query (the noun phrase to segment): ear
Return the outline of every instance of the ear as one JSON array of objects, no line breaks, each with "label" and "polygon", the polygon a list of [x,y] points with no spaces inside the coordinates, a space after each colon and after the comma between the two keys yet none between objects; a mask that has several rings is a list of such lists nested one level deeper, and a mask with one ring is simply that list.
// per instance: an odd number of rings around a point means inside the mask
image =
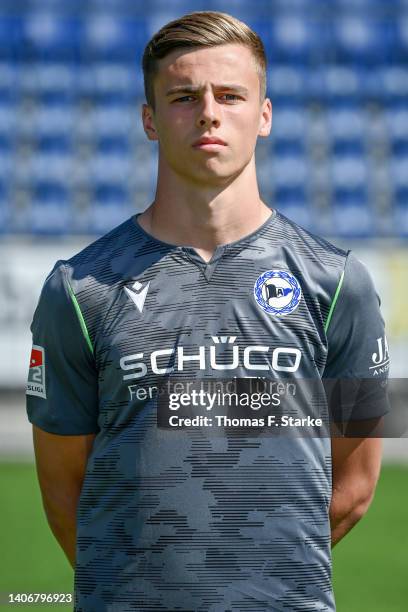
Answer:
[{"label": "ear", "polygon": [[260,122],[259,127],[258,136],[264,137],[268,137],[271,131],[272,123],[272,104],[269,98],[266,98],[262,104],[262,108],[260,118]]},{"label": "ear", "polygon": [[154,121],[154,113],[151,107],[147,104],[142,104],[142,121],[145,132],[149,140],[155,141],[159,140]]}]

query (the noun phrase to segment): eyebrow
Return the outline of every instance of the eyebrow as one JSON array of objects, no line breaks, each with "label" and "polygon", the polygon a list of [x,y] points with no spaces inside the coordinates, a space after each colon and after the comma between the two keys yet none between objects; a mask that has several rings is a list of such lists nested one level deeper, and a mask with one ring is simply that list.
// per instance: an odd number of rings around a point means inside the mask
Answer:
[{"label": "eyebrow", "polygon": [[[185,85],[179,85],[181,86],[176,86],[167,91],[165,95],[168,96],[179,93],[198,93],[203,88],[193,86]],[[214,86],[215,89],[220,90],[230,90],[244,95],[248,95],[248,90],[244,87],[234,84],[220,84]]]}]

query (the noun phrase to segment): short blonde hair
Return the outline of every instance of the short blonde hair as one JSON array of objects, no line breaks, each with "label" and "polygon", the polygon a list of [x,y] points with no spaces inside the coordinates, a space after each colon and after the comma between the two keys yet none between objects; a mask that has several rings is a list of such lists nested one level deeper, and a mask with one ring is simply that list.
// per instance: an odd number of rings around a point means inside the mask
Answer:
[{"label": "short blonde hair", "polygon": [[241,44],[249,48],[253,55],[260,82],[260,97],[261,103],[266,97],[266,56],[263,43],[259,36],[243,22],[226,13],[211,11],[198,11],[187,14],[164,25],[151,39],[145,47],[142,62],[145,94],[148,105],[155,109],[154,88],[154,80],[157,75],[159,61],[175,50],[183,48],[204,47],[210,47],[228,44]]}]

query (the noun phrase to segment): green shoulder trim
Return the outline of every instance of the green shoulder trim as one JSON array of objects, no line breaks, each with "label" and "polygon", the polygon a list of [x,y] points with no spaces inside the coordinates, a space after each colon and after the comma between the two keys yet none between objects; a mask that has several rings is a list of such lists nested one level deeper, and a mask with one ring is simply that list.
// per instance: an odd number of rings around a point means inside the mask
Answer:
[{"label": "green shoulder trim", "polygon": [[327,333],[332,317],[338,298],[340,293],[344,278],[344,270],[343,270],[338,284],[335,293],[330,307],[328,316],[324,327],[325,333]]},{"label": "green shoulder trim", "polygon": [[82,314],[79,304],[70,284],[68,282],[68,287],[71,299],[75,309],[82,331],[89,348],[92,354],[94,353],[94,349],[87,329],[86,323]]}]

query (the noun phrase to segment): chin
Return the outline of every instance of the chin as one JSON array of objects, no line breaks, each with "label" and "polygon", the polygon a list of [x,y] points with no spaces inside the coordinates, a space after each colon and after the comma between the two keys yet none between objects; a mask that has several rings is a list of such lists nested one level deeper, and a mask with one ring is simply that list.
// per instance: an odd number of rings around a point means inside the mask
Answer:
[{"label": "chin", "polygon": [[235,163],[233,167],[231,164],[212,163],[214,162],[210,158],[205,165],[201,168],[199,172],[195,172],[196,176],[200,176],[204,178],[210,179],[212,178],[216,180],[227,180],[235,177],[240,175],[245,168],[245,166],[239,165],[238,167]]},{"label": "chin", "polygon": [[221,186],[229,183],[242,173],[247,165],[243,165],[231,167],[231,165],[219,162],[212,157],[206,160],[205,164],[200,164],[200,168],[196,163],[192,168],[190,159],[182,165],[178,164],[173,166],[174,172],[183,179],[194,184],[204,186]]}]

